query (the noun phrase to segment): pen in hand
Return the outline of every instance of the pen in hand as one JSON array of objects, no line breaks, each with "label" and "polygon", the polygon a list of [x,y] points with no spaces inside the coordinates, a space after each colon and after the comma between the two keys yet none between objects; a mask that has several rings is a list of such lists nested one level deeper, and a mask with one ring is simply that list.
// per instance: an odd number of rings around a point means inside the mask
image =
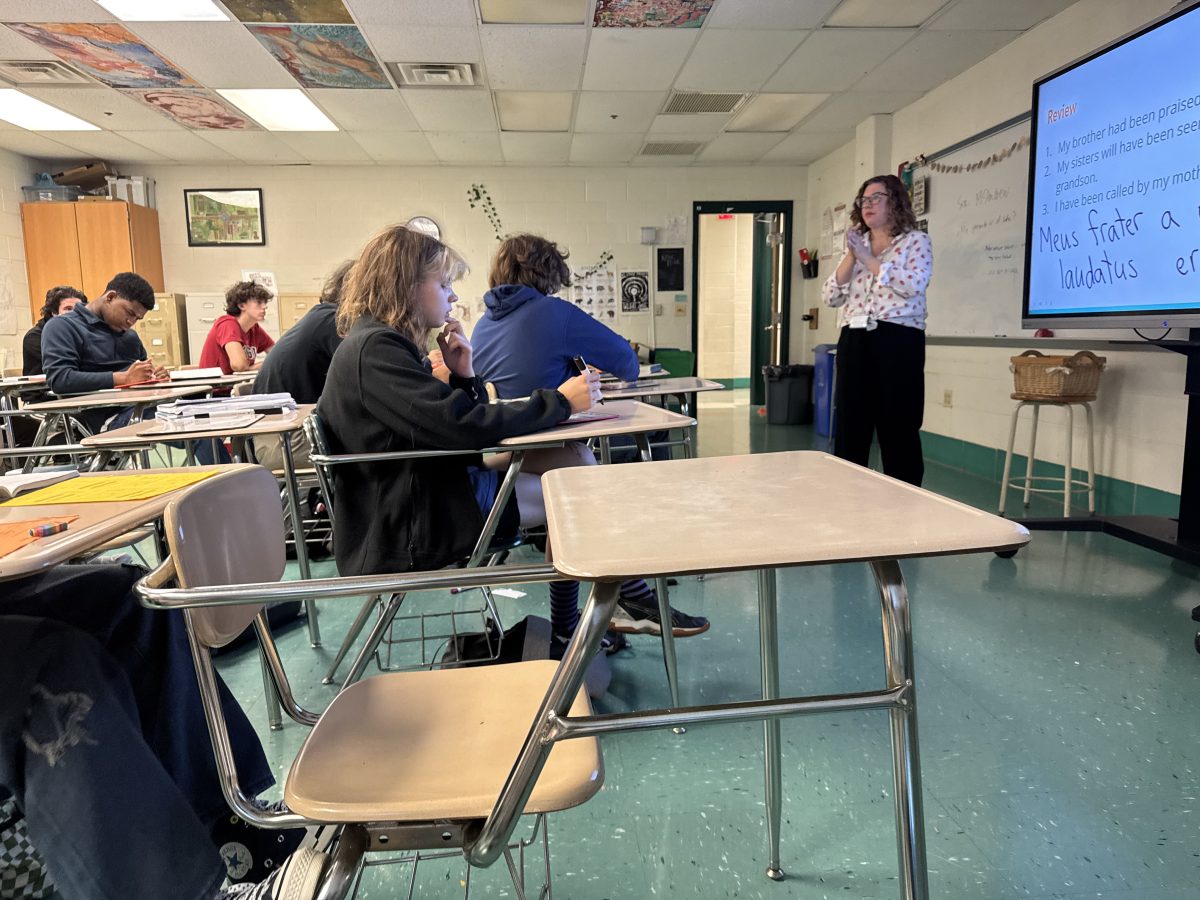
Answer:
[{"label": "pen in hand", "polygon": [[[572,358],[572,362],[578,373],[581,375],[587,374],[589,369],[583,357],[578,355]],[[598,398],[598,402],[603,405],[605,402],[602,392]]]}]

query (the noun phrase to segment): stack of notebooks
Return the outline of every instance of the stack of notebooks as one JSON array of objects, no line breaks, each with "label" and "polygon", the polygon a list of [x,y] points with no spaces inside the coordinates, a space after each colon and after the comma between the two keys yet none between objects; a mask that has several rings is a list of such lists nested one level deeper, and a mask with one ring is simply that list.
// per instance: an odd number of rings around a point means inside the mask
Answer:
[{"label": "stack of notebooks", "polygon": [[280,414],[295,411],[298,407],[290,393],[252,394],[228,397],[197,399],[182,399],[159,405],[156,413],[157,427],[165,432],[210,431],[224,431],[246,427],[266,414]]}]

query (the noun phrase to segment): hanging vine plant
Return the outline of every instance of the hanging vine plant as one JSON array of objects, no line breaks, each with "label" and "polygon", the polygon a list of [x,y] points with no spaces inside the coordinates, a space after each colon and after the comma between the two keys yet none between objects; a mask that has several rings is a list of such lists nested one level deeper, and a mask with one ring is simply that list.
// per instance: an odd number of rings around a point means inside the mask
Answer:
[{"label": "hanging vine plant", "polygon": [[601,254],[600,258],[597,263],[582,271],[574,273],[572,280],[572,284],[581,284],[594,275],[603,269],[614,259],[614,255],[609,251],[605,250]]},{"label": "hanging vine plant", "polygon": [[503,230],[499,214],[491,197],[485,186],[481,183],[472,183],[468,189],[468,201],[471,209],[481,208],[488,219],[495,233],[497,241],[503,241]]}]

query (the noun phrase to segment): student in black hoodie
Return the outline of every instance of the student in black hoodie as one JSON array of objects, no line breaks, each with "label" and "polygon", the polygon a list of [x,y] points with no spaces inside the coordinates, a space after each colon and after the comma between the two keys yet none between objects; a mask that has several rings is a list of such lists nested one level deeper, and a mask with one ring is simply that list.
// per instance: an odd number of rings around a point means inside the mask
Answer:
[{"label": "student in black hoodie", "polygon": [[[451,284],[467,270],[461,256],[438,240],[399,225],[384,230],[367,243],[346,280],[337,322],[344,339],[334,355],[318,406],[334,453],[469,449],[494,446],[504,438],[546,429],[591,406],[600,393],[595,373],[573,377],[554,390],[536,390],[526,402],[489,405],[482,381],[473,372],[471,346],[459,323],[449,316],[455,297]],[[340,573],[354,575],[440,568],[469,555],[500,482],[498,473],[484,467],[480,458],[454,456],[335,467],[335,555]],[[501,527],[513,530],[519,518],[538,522],[544,515],[537,475],[523,475],[517,487],[516,506],[507,508]],[[425,346],[433,329],[450,379],[447,384],[434,376]]]}]

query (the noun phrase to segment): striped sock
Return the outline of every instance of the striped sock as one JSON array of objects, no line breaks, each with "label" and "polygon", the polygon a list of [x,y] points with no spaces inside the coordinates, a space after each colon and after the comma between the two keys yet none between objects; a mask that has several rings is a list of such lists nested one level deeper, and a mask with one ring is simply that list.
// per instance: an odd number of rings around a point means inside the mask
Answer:
[{"label": "striped sock", "polygon": [[623,582],[620,587],[620,600],[624,602],[630,602],[656,611],[658,602],[655,590],[649,586],[645,580],[640,579]]},{"label": "striped sock", "polygon": [[578,605],[579,585],[577,581],[560,580],[549,582],[552,633],[557,637],[569,638],[574,632],[579,620],[579,609]]}]

